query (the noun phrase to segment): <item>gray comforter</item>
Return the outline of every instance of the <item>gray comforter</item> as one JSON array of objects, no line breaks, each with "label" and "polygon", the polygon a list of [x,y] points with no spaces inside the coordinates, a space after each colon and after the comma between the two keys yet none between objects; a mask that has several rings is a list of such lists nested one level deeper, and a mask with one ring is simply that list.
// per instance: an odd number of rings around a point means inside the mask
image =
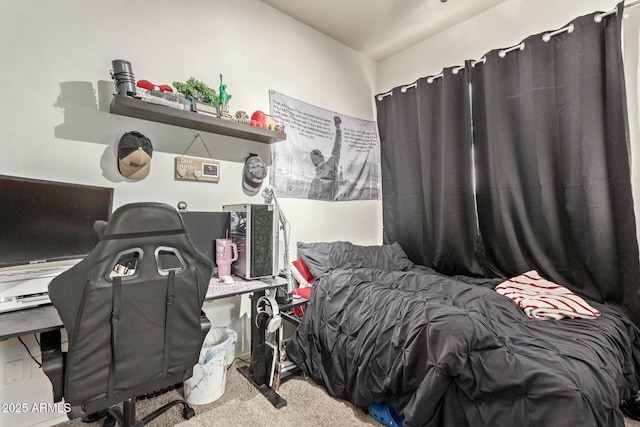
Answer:
[{"label": "gray comforter", "polygon": [[624,420],[618,404],[638,389],[640,343],[638,330],[628,319],[608,307],[588,301],[603,312],[599,318],[587,320],[536,320],[528,318],[509,298],[497,294],[492,288],[500,281],[444,276],[424,267],[416,267],[403,271],[385,271],[369,268],[333,269],[318,278],[302,322],[287,347],[288,356],[332,395],[346,399],[363,408],[375,403],[390,402],[403,418],[405,426],[489,426],[493,427],[538,426],[624,426]]}]

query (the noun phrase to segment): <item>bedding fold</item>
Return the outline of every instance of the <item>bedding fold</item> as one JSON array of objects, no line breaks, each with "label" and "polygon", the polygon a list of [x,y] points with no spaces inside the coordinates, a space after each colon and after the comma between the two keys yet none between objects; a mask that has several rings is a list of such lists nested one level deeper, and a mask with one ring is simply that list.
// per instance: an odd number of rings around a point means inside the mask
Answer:
[{"label": "bedding fold", "polygon": [[594,319],[602,314],[599,310],[591,306],[582,298],[567,288],[543,278],[536,270],[532,270],[512,278],[496,286],[496,292],[513,300],[530,318],[539,319],[554,319],[559,320],[564,318],[581,319]]}]

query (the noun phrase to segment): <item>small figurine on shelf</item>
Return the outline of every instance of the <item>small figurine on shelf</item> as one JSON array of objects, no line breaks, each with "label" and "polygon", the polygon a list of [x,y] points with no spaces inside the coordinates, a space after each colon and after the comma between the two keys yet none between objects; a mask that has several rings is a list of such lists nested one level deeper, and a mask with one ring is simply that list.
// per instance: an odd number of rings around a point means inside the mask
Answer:
[{"label": "small figurine on shelf", "polygon": [[250,122],[250,125],[255,127],[262,128],[267,128],[266,123],[266,116],[263,111],[257,110],[252,114]]},{"label": "small figurine on shelf", "polygon": [[235,113],[235,121],[239,123],[245,124],[249,124],[250,120],[248,114],[244,111],[240,110]]},{"label": "small figurine on shelf", "polygon": [[223,74],[220,74],[219,98],[219,99],[219,113],[222,117],[226,116],[230,116],[229,111],[228,113],[229,101],[232,96],[226,92],[227,85],[222,83]]}]

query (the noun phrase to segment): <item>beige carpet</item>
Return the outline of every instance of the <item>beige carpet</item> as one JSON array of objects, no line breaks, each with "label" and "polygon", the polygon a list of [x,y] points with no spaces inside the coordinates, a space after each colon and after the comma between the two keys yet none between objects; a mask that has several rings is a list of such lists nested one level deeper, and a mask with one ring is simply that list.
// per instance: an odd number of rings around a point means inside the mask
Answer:
[{"label": "beige carpet", "polygon": [[[178,425],[182,427],[208,426],[278,427],[337,426],[382,426],[375,419],[346,401],[332,398],[320,387],[311,380],[298,374],[281,385],[280,395],[287,400],[287,406],[277,409],[243,376],[236,369],[246,364],[238,361],[228,369],[224,394],[221,398],[210,404],[199,406],[193,405],[197,415],[186,422],[182,417],[182,405],[177,405],[150,423],[154,427],[166,427]],[[178,389],[153,399],[139,401],[136,406],[138,418],[142,417],[171,400],[183,398],[183,389]],[[73,420],[55,425],[58,427],[102,427],[102,421],[91,423],[84,423],[80,420]]]},{"label": "beige carpet", "polygon": [[[369,415],[345,401],[333,398],[311,380],[298,375],[288,380],[282,385],[280,393],[287,401],[287,406],[277,409],[237,371],[237,367],[245,364],[241,362],[237,362],[228,369],[224,395],[214,403],[201,406],[194,406],[197,415],[187,422],[181,417],[182,405],[177,405],[150,423],[151,427],[166,427],[178,425],[182,427],[236,426],[249,427],[277,427],[382,426]],[[137,417],[141,417],[167,402],[183,396],[180,388],[156,398],[137,402]],[[58,424],[56,427],[95,427],[102,426],[102,421],[93,423],[82,423],[79,419]],[[627,419],[624,427],[640,427],[640,422]]]}]

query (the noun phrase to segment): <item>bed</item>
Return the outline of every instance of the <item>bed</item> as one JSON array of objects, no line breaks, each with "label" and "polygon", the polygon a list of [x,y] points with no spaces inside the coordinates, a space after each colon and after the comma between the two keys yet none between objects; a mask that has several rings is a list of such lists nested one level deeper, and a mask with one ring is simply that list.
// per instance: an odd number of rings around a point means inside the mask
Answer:
[{"label": "bed", "polygon": [[297,330],[286,346],[288,357],[333,396],[351,401],[354,405],[365,408],[375,403],[389,402],[409,427],[418,426],[528,426],[624,426],[624,418],[619,406],[622,399],[630,399],[638,391],[640,343],[638,329],[624,316],[607,306],[589,301],[601,314],[595,319],[532,320],[515,302],[493,290],[503,279],[481,279],[462,276],[449,277],[412,263],[398,244],[378,246],[359,246],[346,242],[298,243],[298,255],[315,279],[309,302]]}]

